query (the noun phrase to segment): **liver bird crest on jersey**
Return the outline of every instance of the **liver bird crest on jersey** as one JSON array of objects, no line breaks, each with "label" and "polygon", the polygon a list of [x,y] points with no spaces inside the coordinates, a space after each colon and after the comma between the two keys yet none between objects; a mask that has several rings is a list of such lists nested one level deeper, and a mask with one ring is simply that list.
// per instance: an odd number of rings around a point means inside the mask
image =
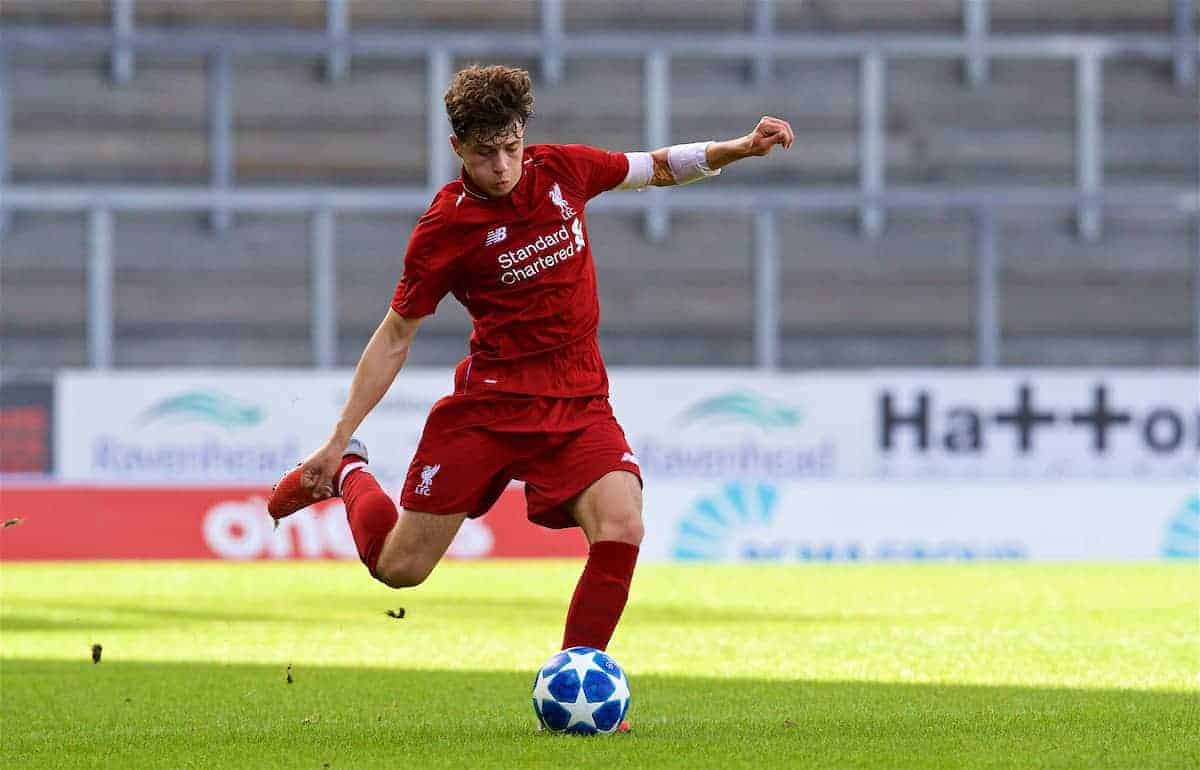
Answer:
[{"label": "liver bird crest on jersey", "polygon": [[555,183],[549,192],[549,196],[553,204],[559,208],[563,220],[567,220],[575,216],[576,212],[570,205],[564,197],[559,184]]}]

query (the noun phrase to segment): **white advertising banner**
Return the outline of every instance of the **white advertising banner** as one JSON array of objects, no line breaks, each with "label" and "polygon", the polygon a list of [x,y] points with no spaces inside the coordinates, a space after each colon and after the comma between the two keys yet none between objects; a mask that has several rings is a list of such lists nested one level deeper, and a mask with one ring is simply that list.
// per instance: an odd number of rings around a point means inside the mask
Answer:
[{"label": "white advertising banner", "polygon": [[[769,478],[779,481],[825,479],[1121,479],[1196,480],[1200,471],[1200,376],[1195,370],[1006,370],[991,372],[929,370],[773,375],[728,370],[617,370],[611,372],[613,407],[640,459],[646,476],[655,480]],[[182,370],[140,373],[63,372],[58,379],[56,394],[56,457],[59,476],[68,480],[255,482],[274,479],[278,468],[314,450],[327,436],[344,402],[352,372],[270,371],[195,372]],[[378,459],[405,465],[432,404],[452,389],[449,369],[404,371],[359,432],[369,445],[387,449]]]},{"label": "white advertising banner", "polygon": [[764,477],[780,480],[843,479],[1122,479],[1197,480],[1200,466],[1200,374],[1195,370],[1005,370],[991,372],[940,370],[882,370],[860,373],[811,373],[773,376],[725,370],[702,370],[666,373],[654,370],[625,370],[613,374],[612,398],[617,415],[639,455],[646,476],[664,480]]},{"label": "white advertising banner", "polygon": [[[347,397],[351,371],[237,371],[210,373],[181,370],[176,371],[114,373],[64,372],[58,377],[56,391],[56,466],[59,478],[69,482],[154,483],[272,483],[287,469],[325,443]],[[450,371],[406,371],[358,431],[372,453],[372,469],[386,485],[393,486],[403,477],[429,411],[437,399],[453,390]]]},{"label": "white advertising banner", "polygon": [[[1136,558],[1195,553],[1200,530],[1195,496],[1200,476],[1200,374],[1195,370],[887,370],[767,375],[753,371],[618,369],[611,371],[613,408],[637,455],[646,483],[647,558],[825,559],[950,558]],[[352,372],[179,370],[138,373],[62,372],[56,385],[57,474],[65,481],[131,484],[267,484],[326,440],[345,399]],[[358,433],[371,448],[373,469],[387,487],[398,488],[432,403],[452,389],[448,370],[405,370]]]},{"label": "white advertising banner", "polygon": [[940,482],[838,482],[780,483],[764,479],[690,484],[671,483],[647,485],[644,502],[646,533],[641,555],[649,560],[786,561],[1045,559],[1197,559],[1200,555],[1200,498],[1194,485],[1176,482],[1042,481],[1029,483],[981,481],[955,484]]}]

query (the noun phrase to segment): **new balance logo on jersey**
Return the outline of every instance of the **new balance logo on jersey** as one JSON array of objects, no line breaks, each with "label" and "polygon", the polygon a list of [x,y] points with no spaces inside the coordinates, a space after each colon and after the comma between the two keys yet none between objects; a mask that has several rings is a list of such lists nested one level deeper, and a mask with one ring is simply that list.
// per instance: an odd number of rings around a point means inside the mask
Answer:
[{"label": "new balance logo on jersey", "polygon": [[492,246],[505,240],[507,236],[507,231],[506,226],[501,226],[488,232],[485,239],[485,246]]},{"label": "new balance logo on jersey", "polygon": [[558,183],[555,183],[549,192],[549,196],[553,204],[559,208],[563,220],[567,220],[575,216],[576,212],[569,204],[565,198]]},{"label": "new balance logo on jersey", "polygon": [[441,466],[439,465],[425,465],[421,472],[421,480],[414,490],[415,494],[426,496],[430,496],[431,492],[431,486],[434,477],[439,471]]}]

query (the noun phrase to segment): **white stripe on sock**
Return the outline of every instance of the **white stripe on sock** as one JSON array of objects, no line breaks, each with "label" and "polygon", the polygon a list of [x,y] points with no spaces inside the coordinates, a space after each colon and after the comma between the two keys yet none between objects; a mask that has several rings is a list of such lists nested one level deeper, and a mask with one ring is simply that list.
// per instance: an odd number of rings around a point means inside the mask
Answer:
[{"label": "white stripe on sock", "polygon": [[346,477],[353,471],[366,468],[367,463],[360,461],[351,463],[345,466],[341,471],[338,478],[336,487],[334,491],[335,495],[340,495],[340,491]]}]

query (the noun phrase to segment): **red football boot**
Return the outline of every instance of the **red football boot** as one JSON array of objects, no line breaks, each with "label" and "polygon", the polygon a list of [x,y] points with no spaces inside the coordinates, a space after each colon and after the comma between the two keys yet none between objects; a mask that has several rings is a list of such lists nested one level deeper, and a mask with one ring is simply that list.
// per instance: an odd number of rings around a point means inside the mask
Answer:
[{"label": "red football boot", "polygon": [[[273,488],[267,505],[268,513],[276,522],[296,512],[325,498],[314,495],[312,491],[304,487],[301,480],[301,466],[298,465],[282,477]],[[367,463],[367,450],[364,443],[352,437],[343,453],[343,460],[338,472],[333,480],[334,486],[333,495],[338,496],[340,483],[346,472],[354,467],[361,467]],[[346,458],[355,458],[358,464],[346,462]]]}]

